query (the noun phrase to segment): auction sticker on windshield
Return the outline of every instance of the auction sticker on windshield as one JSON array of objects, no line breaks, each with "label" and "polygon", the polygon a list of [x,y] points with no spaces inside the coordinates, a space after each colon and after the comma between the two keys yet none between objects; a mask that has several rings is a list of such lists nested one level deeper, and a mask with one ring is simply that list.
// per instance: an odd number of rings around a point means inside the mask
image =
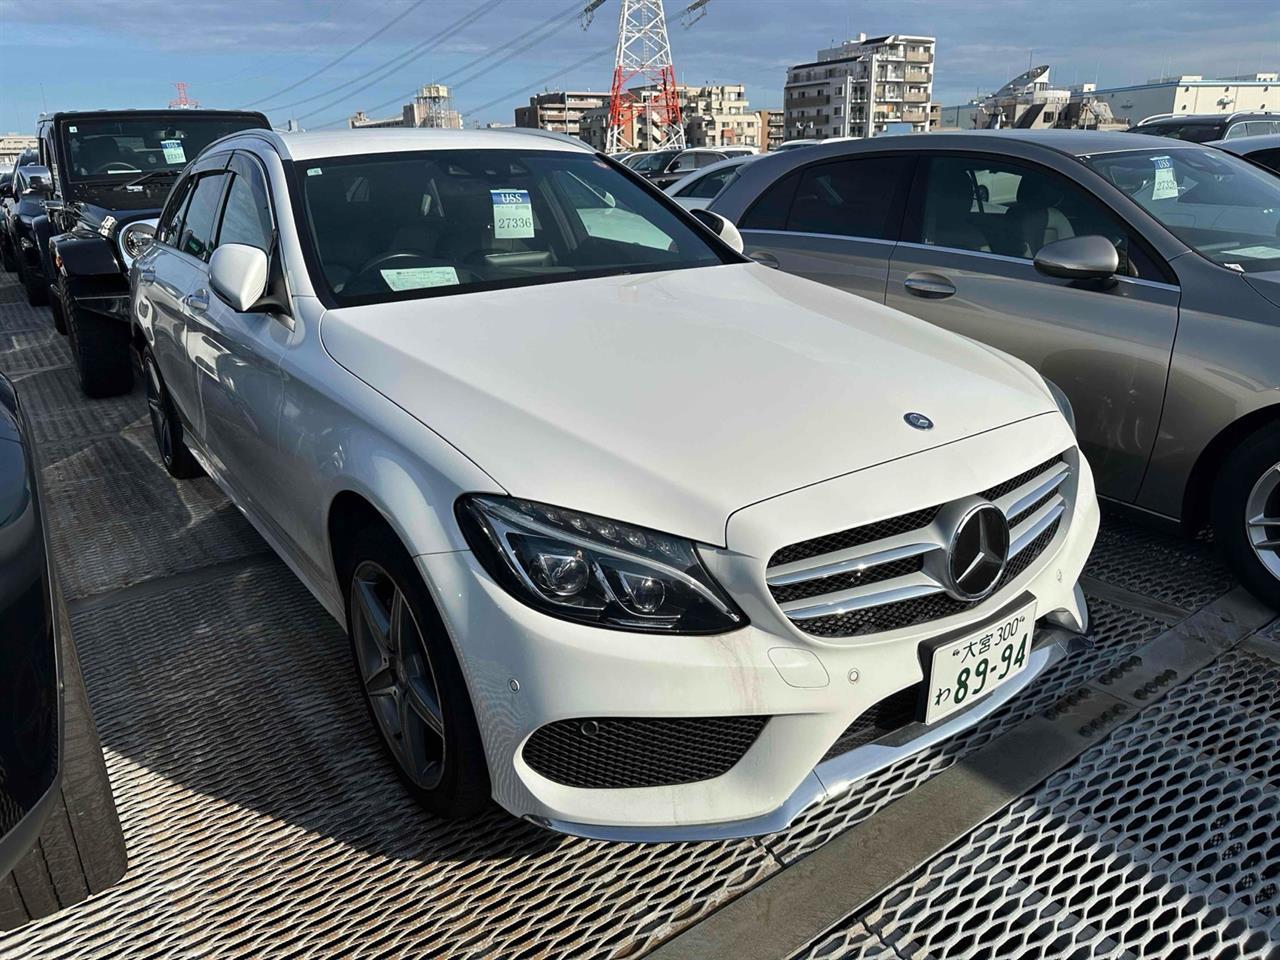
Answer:
[{"label": "auction sticker on windshield", "polygon": [[1155,168],[1155,176],[1152,195],[1153,200],[1167,199],[1178,196],[1178,188],[1170,157],[1166,156],[1152,157]]},{"label": "auction sticker on windshield", "polygon": [[186,159],[183,143],[179,140],[163,140],[161,143],[166,163],[171,164],[186,163]]},{"label": "auction sticker on windshield", "polygon": [[499,239],[527,239],[535,236],[530,196],[528,190],[491,190],[494,221],[494,238]]},{"label": "auction sticker on windshield", "polygon": [[1035,620],[1035,606],[1033,602],[985,627],[934,648],[930,673],[925,722],[931,724],[986,696],[1024,670],[1030,656]]},{"label": "auction sticker on windshield", "polygon": [[456,270],[448,266],[432,267],[400,268],[380,269],[380,273],[390,289],[396,291],[428,288],[440,286],[455,285],[459,282]]}]

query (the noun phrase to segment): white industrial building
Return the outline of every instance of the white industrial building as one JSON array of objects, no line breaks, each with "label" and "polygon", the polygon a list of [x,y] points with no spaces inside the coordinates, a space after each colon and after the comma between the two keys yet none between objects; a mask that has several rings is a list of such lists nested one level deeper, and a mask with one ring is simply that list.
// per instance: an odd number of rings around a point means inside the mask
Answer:
[{"label": "white industrial building", "polygon": [[785,139],[824,138],[836,136],[869,137],[895,129],[925,132],[929,131],[936,42],[933,37],[892,35],[869,38],[860,33],[857,38],[818,52],[816,61],[790,66],[784,91]]},{"label": "white industrial building", "polygon": [[1200,75],[1186,75],[1154,79],[1145,84],[1096,90],[1094,96],[1105,101],[1115,116],[1136,123],[1145,118],[1161,114],[1185,115],[1229,113],[1251,111],[1280,113],[1280,75],[1275,72],[1260,72],[1251,74],[1206,80]]}]

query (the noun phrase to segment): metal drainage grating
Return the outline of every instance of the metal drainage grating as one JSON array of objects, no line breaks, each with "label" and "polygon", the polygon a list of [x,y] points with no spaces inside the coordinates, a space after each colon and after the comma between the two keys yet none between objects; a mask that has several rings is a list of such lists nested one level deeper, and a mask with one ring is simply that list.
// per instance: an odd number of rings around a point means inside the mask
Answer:
[{"label": "metal drainage grating", "polygon": [[1010,958],[1085,957],[1240,960],[1280,956],[1280,693],[1280,664],[1240,650],[1228,653],[1045,783],[973,832],[927,866],[918,876],[890,891],[877,908],[827,936],[799,955],[809,960],[879,956],[883,947],[902,960],[959,956],[981,960]]},{"label": "metal drainage grating", "polygon": [[1136,649],[1167,629],[1160,621],[1095,598],[1090,602],[1095,646],[1050,668],[1024,693],[971,729],[903,760],[850,786],[844,794],[809,808],[788,828],[765,839],[767,847],[786,864],[815,850],[837,834],[862,821],[1031,715],[1040,713],[1066,693],[1128,657]]}]

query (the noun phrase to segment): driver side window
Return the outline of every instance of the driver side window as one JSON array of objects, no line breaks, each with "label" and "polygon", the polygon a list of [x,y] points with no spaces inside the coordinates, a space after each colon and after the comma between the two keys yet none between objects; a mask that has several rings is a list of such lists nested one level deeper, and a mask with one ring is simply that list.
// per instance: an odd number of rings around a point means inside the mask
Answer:
[{"label": "driver side window", "polygon": [[177,245],[179,250],[207,263],[213,248],[213,234],[226,177],[221,171],[204,176],[197,180],[186,214]]}]

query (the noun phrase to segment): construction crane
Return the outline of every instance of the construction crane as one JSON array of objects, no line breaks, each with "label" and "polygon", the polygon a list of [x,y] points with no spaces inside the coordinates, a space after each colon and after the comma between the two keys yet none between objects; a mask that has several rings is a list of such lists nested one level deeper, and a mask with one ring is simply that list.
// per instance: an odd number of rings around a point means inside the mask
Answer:
[{"label": "construction crane", "polygon": [[[686,143],[662,0],[622,0],[614,74],[611,87],[609,120],[606,135],[606,151],[612,153],[634,149],[642,138],[635,128],[636,118],[644,118],[652,149],[684,148]],[[682,14],[686,28],[705,16],[709,0],[693,0]],[[589,0],[579,17],[583,30],[587,29],[605,0]],[[649,87],[640,95],[626,87],[636,78]]]}]

